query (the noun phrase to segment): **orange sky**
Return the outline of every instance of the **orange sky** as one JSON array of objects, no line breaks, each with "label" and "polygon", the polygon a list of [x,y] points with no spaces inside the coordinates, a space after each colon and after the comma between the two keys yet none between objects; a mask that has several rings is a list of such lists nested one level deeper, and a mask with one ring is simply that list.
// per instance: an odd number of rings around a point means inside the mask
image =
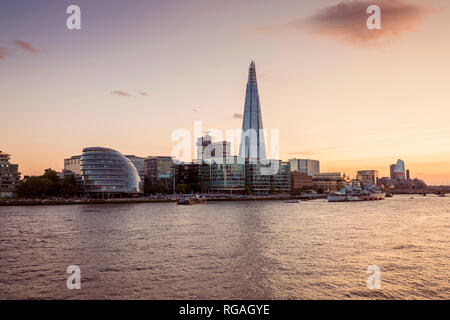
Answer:
[{"label": "orange sky", "polygon": [[366,1],[356,1],[353,7],[345,1],[205,1],[108,1],[109,9],[105,10],[104,1],[79,1],[83,16],[83,29],[69,32],[65,27],[65,8],[70,1],[49,4],[43,1],[20,1],[0,5],[0,118],[0,150],[10,153],[23,174],[40,174],[46,168],[62,169],[64,158],[77,154],[86,146],[111,147],[125,154],[148,155],[169,155],[174,143],[170,141],[171,133],[178,128],[193,130],[193,121],[202,120],[205,128],[240,128],[242,120],[232,117],[243,112],[249,59],[255,59],[260,93],[264,127],[280,129],[280,157],[285,160],[293,157],[319,159],[323,171],[347,171],[353,176],[358,169],[379,169],[381,177],[389,174],[389,165],[401,157],[413,176],[423,178],[429,184],[450,184],[450,84],[448,80],[450,48],[450,14],[447,1],[377,1],[384,10],[383,30],[378,33],[369,33],[364,30],[366,16],[359,13]]}]

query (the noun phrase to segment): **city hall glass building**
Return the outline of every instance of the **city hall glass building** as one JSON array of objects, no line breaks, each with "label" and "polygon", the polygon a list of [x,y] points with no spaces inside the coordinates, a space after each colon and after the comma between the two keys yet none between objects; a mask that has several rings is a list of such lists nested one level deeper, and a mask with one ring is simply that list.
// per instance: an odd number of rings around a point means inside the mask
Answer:
[{"label": "city hall glass building", "polygon": [[138,194],[143,192],[142,183],[137,170],[130,160],[117,151],[111,149],[98,147],[84,148],[81,158],[81,172],[84,189],[85,192],[93,194],[99,193],[118,194]]}]

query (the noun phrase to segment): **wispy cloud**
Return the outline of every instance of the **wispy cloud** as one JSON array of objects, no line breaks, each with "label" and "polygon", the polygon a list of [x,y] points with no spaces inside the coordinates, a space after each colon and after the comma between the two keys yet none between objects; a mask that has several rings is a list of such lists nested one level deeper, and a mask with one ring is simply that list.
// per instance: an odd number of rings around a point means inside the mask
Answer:
[{"label": "wispy cloud", "polygon": [[22,50],[31,53],[35,53],[33,54],[39,53],[39,50],[34,47],[34,46],[29,43],[25,41],[19,40],[14,40],[13,42],[15,46],[16,46]]},{"label": "wispy cloud", "polygon": [[[408,31],[412,31],[423,22],[424,18],[434,10],[423,2],[419,3],[414,3],[404,0],[354,0],[350,1],[342,1],[337,4],[320,8],[313,15],[292,21],[284,25],[260,27],[257,31],[268,34],[277,34],[289,32],[307,32],[314,35],[333,39],[359,46],[363,45],[380,44],[395,38]],[[373,4],[381,6],[381,16],[382,30],[368,30],[366,22],[369,17],[367,13],[367,8]]]},{"label": "wispy cloud", "polygon": [[234,118],[232,119],[243,119],[243,115],[242,114],[234,113],[232,117]]},{"label": "wispy cloud", "polygon": [[130,94],[122,90],[115,90],[111,92],[112,95],[116,95],[126,97],[130,97]]},{"label": "wispy cloud", "polygon": [[6,57],[11,55],[8,48],[4,47],[0,47],[0,60],[2,60],[6,58]]},{"label": "wispy cloud", "polygon": [[143,91],[142,91],[138,93],[142,96],[148,96],[148,93]]},{"label": "wispy cloud", "polygon": [[296,152],[290,153],[288,154],[294,156],[299,155],[303,155],[308,156],[316,154],[316,152],[310,151],[299,151],[301,152]]}]

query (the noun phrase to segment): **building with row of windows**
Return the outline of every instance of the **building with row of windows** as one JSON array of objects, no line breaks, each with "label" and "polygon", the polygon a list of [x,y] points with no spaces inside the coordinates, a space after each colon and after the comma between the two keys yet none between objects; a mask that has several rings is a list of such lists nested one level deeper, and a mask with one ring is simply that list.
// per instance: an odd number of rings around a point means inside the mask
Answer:
[{"label": "building with row of windows", "polygon": [[[266,195],[276,193],[291,193],[291,163],[278,160],[265,164],[266,154],[260,102],[256,74],[255,62],[252,61],[249,68],[248,79],[246,90],[241,142],[239,153],[239,158],[231,156],[231,143],[224,141],[213,142],[209,133],[197,140],[197,158],[194,163],[182,164],[174,163],[174,159],[168,156],[153,156],[144,158],[131,155],[125,156],[114,150],[106,148],[85,148],[81,156],[76,156],[65,160],[64,169],[65,174],[79,175],[83,190],[88,193],[105,192],[122,192],[138,194],[142,192],[142,184],[146,185],[151,192],[158,191],[170,193],[177,190],[195,192],[232,193],[245,193],[257,195]],[[297,167],[311,174],[319,171],[318,162],[298,160]],[[269,171],[274,164],[277,170]]]},{"label": "building with row of windows", "polygon": [[376,170],[360,170],[362,171],[357,171],[357,174],[356,179],[360,181],[365,184],[367,183],[378,184],[379,177],[378,176],[378,171]]},{"label": "building with row of windows", "polygon": [[144,165],[145,183],[151,186],[162,186],[170,190],[174,190],[174,180],[175,170],[173,158],[169,156],[151,156],[146,158],[145,157]]},{"label": "building with row of windows", "polygon": [[144,157],[140,157],[133,155],[125,155],[125,157],[129,159],[133,164],[137,170],[142,183],[144,183],[145,173],[145,159]]},{"label": "building with row of windows", "polygon": [[306,159],[295,159],[295,158],[289,160],[291,171],[292,172],[300,172],[312,177],[313,176],[319,173],[320,173],[320,161],[316,160]]},{"label": "building with row of windows", "polygon": [[10,161],[10,155],[1,151],[0,152],[0,198],[10,198],[16,196],[16,191],[19,185],[20,181],[20,175],[18,164],[12,164]]},{"label": "building with row of windows", "polygon": [[84,148],[80,159],[81,169],[81,173],[84,192],[96,195],[113,194],[138,194],[143,193],[143,188],[142,183],[136,168],[130,160],[119,152],[112,149],[99,147]]},{"label": "building with row of windows", "polygon": [[349,176],[347,173],[339,172],[327,172],[325,173],[318,173],[312,177],[313,184],[315,188],[320,189],[325,192],[332,192],[337,191],[345,187],[347,183],[351,181]]}]

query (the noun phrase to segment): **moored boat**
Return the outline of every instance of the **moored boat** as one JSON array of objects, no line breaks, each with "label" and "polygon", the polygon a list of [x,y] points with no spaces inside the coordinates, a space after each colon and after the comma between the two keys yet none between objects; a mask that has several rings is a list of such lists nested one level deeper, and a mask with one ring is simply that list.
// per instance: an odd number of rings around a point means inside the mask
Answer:
[{"label": "moored boat", "polygon": [[352,184],[348,184],[342,189],[336,192],[331,193],[327,196],[328,202],[340,202],[361,201],[384,200],[386,196],[386,193],[377,188],[378,187],[370,183],[366,183],[364,186],[360,181],[354,180]]},{"label": "moored boat", "polygon": [[177,204],[178,205],[191,205],[200,204],[204,204],[206,203],[206,199],[204,198],[194,197],[196,198],[190,198],[186,197],[183,199],[178,201]]}]

